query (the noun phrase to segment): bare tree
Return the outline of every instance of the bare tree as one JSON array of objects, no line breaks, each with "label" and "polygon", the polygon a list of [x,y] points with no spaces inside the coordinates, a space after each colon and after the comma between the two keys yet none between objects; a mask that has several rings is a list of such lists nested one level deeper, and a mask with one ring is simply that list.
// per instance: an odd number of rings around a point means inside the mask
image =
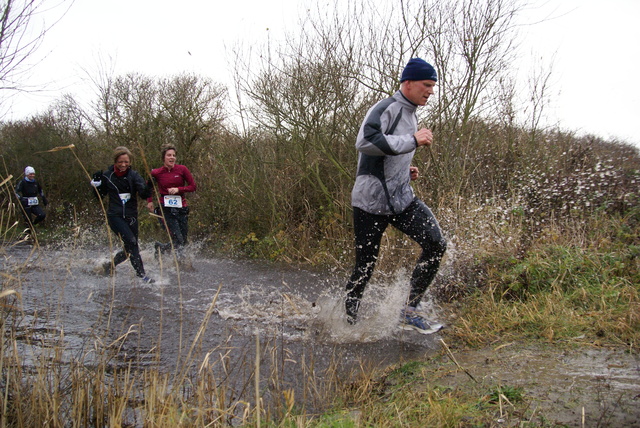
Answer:
[{"label": "bare tree", "polygon": [[45,4],[52,4],[56,6],[63,4],[66,0],[56,0],[55,4],[46,0],[3,0],[1,4],[0,29],[0,89],[7,89],[18,90],[21,86],[20,77],[25,67],[25,63],[41,45],[46,33],[55,23],[47,24],[43,21],[38,23],[34,22],[39,13],[43,11]]},{"label": "bare tree", "polygon": [[439,73],[439,97],[429,108],[419,111],[428,127],[437,126],[442,142],[453,143],[448,155],[451,160],[464,160],[469,148],[454,143],[467,129],[470,121],[495,115],[497,101],[492,95],[492,90],[501,77],[508,74],[515,45],[514,18],[520,7],[519,0],[403,0],[398,3],[375,2],[371,0],[352,0],[345,3],[337,1],[329,5],[319,3],[315,9],[308,9],[298,25],[298,30],[288,35],[283,46],[268,46],[261,51],[260,66],[236,73],[245,78],[240,87],[255,104],[253,123],[262,130],[268,129],[280,142],[279,147],[288,147],[287,160],[297,160],[302,171],[311,172],[316,163],[330,162],[332,173],[319,174],[313,179],[329,200],[334,194],[325,181],[337,174],[345,176],[352,173],[353,142],[357,128],[366,110],[374,101],[390,95],[398,89],[401,70],[410,58],[420,56],[434,63]]},{"label": "bare tree", "polygon": [[[307,10],[294,32],[287,34],[282,46],[272,46],[268,40],[258,59],[241,63],[253,65],[235,73],[241,80],[238,87],[253,104],[252,124],[257,130],[270,132],[276,142],[272,156],[264,162],[291,166],[292,170],[298,171],[310,187],[317,189],[322,196],[314,202],[326,207],[336,204],[336,194],[348,193],[349,189],[342,184],[342,178],[353,179],[355,156],[353,142],[363,116],[373,101],[392,94],[398,87],[398,79],[403,66],[410,57],[418,55],[433,31],[426,17],[434,6],[426,2],[403,1],[399,6],[370,0],[357,0],[345,2],[336,1],[329,5],[318,3],[315,8]],[[310,197],[298,190],[294,197],[306,198],[303,203],[309,204]]]},{"label": "bare tree", "polygon": [[112,144],[129,146],[133,149],[140,148],[144,153],[162,139],[159,123],[158,87],[153,78],[137,73],[129,73],[123,76],[111,77],[105,77],[98,89],[101,98],[95,105],[96,114],[100,119],[103,131]]},{"label": "bare tree", "polygon": [[439,75],[438,86],[438,108],[434,111],[439,127],[448,126],[458,131],[451,134],[456,139],[472,118],[487,118],[496,113],[497,100],[493,95],[493,90],[499,86],[499,82],[513,71],[512,64],[515,58],[516,46],[516,26],[515,17],[521,9],[521,0],[490,0],[484,1],[472,0],[454,1],[439,1],[433,17],[433,24],[440,29],[436,36],[428,39],[430,53],[434,56]]},{"label": "bare tree", "polygon": [[158,85],[158,101],[166,138],[176,144],[187,162],[198,158],[201,150],[205,148],[202,144],[209,135],[220,131],[225,117],[226,88],[209,79],[192,74],[183,74],[161,80]]},{"label": "bare tree", "polygon": [[539,63],[538,66],[531,71],[531,77],[529,80],[530,87],[529,120],[529,127],[531,134],[531,140],[535,139],[540,132],[541,122],[544,116],[546,108],[550,99],[550,91],[552,72],[552,66]]}]

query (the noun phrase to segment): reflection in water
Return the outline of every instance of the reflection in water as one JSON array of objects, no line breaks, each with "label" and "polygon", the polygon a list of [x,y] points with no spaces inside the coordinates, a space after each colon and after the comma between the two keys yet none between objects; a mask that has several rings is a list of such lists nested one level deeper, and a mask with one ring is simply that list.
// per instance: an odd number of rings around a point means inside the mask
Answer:
[{"label": "reflection in water", "polygon": [[343,278],[273,264],[193,255],[189,271],[178,270],[170,256],[155,260],[151,248],[143,249],[142,255],[147,273],[156,279],[156,284],[139,283],[129,263],[120,264],[114,277],[97,276],[96,270],[106,259],[104,249],[78,248],[41,248],[34,252],[29,246],[6,247],[0,261],[2,270],[14,276],[21,296],[13,321],[27,358],[37,358],[38,349],[56,344],[63,350],[62,362],[82,361],[85,365],[105,356],[112,366],[157,367],[167,372],[178,371],[188,367],[196,372],[206,360],[231,385],[245,389],[247,367],[252,367],[255,361],[256,337],[260,339],[261,360],[271,375],[276,369],[284,387],[297,388],[312,368],[317,374],[330,367],[346,372],[363,367],[377,367],[424,356],[435,349],[435,337],[397,329],[398,313],[408,290],[401,280],[378,284],[372,282],[361,310],[361,319],[355,327],[345,322],[342,307]]}]

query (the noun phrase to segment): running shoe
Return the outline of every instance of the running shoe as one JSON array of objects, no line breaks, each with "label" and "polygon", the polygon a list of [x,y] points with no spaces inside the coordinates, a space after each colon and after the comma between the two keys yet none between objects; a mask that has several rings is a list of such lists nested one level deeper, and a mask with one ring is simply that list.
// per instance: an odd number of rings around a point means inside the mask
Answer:
[{"label": "running shoe", "polygon": [[431,334],[436,332],[443,328],[443,325],[438,323],[431,323],[426,320],[415,312],[415,310],[407,309],[401,310],[401,319],[399,327],[404,330],[414,330],[420,333],[425,334]]},{"label": "running shoe", "polygon": [[148,277],[149,276],[145,276],[141,278],[141,281],[147,284],[151,284],[155,283],[155,279],[154,281],[153,279]]}]

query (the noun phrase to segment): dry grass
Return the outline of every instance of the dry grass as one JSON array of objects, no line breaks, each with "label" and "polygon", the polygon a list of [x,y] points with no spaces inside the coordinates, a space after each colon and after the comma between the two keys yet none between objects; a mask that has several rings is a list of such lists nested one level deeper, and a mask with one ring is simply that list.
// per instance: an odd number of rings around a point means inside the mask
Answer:
[{"label": "dry grass", "polygon": [[[314,371],[313,362],[298,361],[304,383],[298,390],[303,396],[297,398],[292,388],[283,386],[285,374],[277,363],[282,357],[280,347],[267,343],[262,345],[257,341],[258,356],[253,365],[249,363],[231,368],[221,349],[213,349],[197,360],[189,355],[179,369],[172,374],[158,368],[140,366],[133,360],[127,365],[113,365],[111,353],[104,349],[94,349],[69,364],[63,357],[67,350],[60,346],[41,348],[40,344],[19,338],[3,323],[4,338],[0,355],[0,369],[3,373],[0,426],[16,426],[25,427],[40,426],[59,427],[74,426],[148,426],[152,427],[254,425],[261,419],[266,425],[276,420],[286,419],[299,412],[307,402],[317,406],[332,402],[336,387],[340,385],[335,366],[319,375]],[[250,386],[238,391],[235,385],[249,385],[259,379],[254,392]],[[260,371],[262,359],[270,370],[265,373]],[[25,352],[37,356],[33,361],[25,360]],[[10,316],[5,310],[3,319],[8,320]],[[120,343],[111,343],[117,349]]]}]

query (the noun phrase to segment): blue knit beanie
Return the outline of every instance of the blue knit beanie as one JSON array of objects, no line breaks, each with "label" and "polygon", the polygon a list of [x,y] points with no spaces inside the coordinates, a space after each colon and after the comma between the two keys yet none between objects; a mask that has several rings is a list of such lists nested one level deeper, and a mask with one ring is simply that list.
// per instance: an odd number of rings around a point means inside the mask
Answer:
[{"label": "blue knit beanie", "polygon": [[428,80],[437,81],[437,75],[436,71],[433,66],[428,63],[420,58],[411,58],[403,70],[400,82],[407,80],[417,81]]}]

